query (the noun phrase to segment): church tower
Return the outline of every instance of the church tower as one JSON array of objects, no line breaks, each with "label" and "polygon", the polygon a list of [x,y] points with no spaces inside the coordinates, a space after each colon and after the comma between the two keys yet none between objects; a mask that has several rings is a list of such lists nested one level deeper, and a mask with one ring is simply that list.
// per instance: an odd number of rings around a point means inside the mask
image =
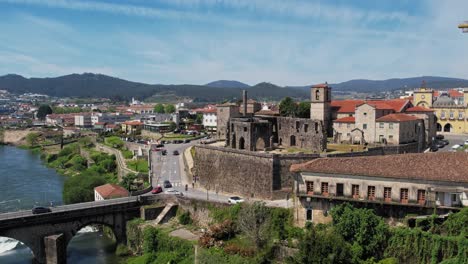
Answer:
[{"label": "church tower", "polygon": [[333,136],[331,117],[331,87],[326,83],[322,84],[315,85],[311,87],[311,119],[319,120],[323,122],[325,129],[326,127],[327,136]]}]

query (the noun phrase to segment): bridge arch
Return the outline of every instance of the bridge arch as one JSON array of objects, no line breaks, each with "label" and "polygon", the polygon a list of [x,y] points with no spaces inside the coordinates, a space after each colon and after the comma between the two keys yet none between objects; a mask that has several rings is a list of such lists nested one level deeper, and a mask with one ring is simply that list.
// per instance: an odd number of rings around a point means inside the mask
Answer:
[{"label": "bridge arch", "polygon": [[[0,254],[6,253],[13,250],[18,251],[16,252],[20,251],[20,254],[16,253],[14,256],[15,261],[27,261],[31,262],[34,258],[34,253],[30,246],[29,246],[25,243],[14,238],[5,236],[0,236]],[[5,254],[5,256],[0,257],[0,261],[1,263],[5,257],[8,261],[9,256]]]},{"label": "bridge arch", "polygon": [[[32,260],[36,258],[36,256],[39,256],[41,251],[41,247],[37,246],[35,242],[30,236],[28,238],[28,234],[20,233],[17,234],[13,233],[7,233],[1,232],[0,235],[0,241],[3,243],[9,243],[1,240],[12,240],[11,243],[20,243],[24,245],[30,252],[31,255],[30,258]],[[15,248],[17,249],[10,249],[13,250],[17,250],[18,246],[21,246],[16,244]]]}]

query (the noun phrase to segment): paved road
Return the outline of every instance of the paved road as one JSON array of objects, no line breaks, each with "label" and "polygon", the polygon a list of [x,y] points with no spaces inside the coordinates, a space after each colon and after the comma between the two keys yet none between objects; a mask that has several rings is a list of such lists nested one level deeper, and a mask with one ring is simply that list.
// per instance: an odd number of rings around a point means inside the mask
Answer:
[{"label": "paved road", "polygon": [[439,149],[440,152],[448,152],[452,146],[456,144],[461,145],[463,145],[465,141],[466,140],[468,139],[468,135],[464,134],[444,134],[444,138],[448,140],[449,140],[449,144],[443,148]]}]

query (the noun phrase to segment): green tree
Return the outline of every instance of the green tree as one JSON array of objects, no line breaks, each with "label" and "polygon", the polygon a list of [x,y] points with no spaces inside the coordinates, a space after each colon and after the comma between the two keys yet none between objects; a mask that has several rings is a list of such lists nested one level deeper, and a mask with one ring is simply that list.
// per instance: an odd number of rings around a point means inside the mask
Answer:
[{"label": "green tree", "polygon": [[69,204],[78,203],[92,201],[94,200],[94,188],[101,185],[105,184],[106,182],[105,178],[101,176],[91,173],[84,172],[78,175],[68,177],[64,184],[63,195],[64,203]]},{"label": "green tree", "polygon": [[353,261],[365,260],[371,257],[375,257],[380,259],[383,255],[389,233],[388,227],[382,218],[376,215],[373,210],[362,208],[355,208],[351,205],[347,203],[336,206],[330,211],[333,218],[333,223],[338,233],[342,235],[344,239],[352,244]]},{"label": "green tree", "polygon": [[165,107],[165,113],[166,113],[170,114],[175,112],[176,110],[175,106],[172,104],[167,104]]},{"label": "green tree", "polygon": [[285,97],[280,103],[279,105],[280,115],[282,116],[295,117],[296,115],[297,110],[297,106],[295,102],[289,97]]},{"label": "green tree", "polygon": [[333,228],[329,227],[322,228],[311,225],[306,228],[305,234],[301,239],[299,245],[299,251],[298,253],[291,262],[299,264],[306,264],[311,263],[315,264],[336,263],[350,263],[351,255],[351,249],[349,244],[345,242],[342,236],[336,232]]},{"label": "green tree", "polygon": [[155,105],[154,110],[157,113],[161,113],[159,114],[165,113],[165,108],[163,104],[159,103]]},{"label": "green tree", "polygon": [[197,113],[195,122],[198,124],[202,124],[203,122],[203,114],[198,114]]},{"label": "green tree", "polygon": [[52,109],[49,105],[45,104],[39,106],[37,113],[37,118],[43,121],[48,114],[52,114]]},{"label": "green tree", "polygon": [[310,102],[300,102],[297,108],[297,111],[296,116],[300,118],[310,118],[310,109],[311,105]]},{"label": "green tree", "polygon": [[259,202],[257,201],[252,204],[244,204],[239,213],[237,223],[239,230],[243,233],[254,243],[257,248],[261,248],[266,242],[268,238],[269,234],[268,230],[270,221],[270,213],[264,202]]},{"label": "green tree", "polygon": [[26,138],[27,144],[31,147],[32,147],[36,145],[40,136],[40,134],[38,133],[31,133],[27,134]]},{"label": "green tree", "polygon": [[125,188],[130,191],[131,189],[131,187],[135,179],[137,178],[135,174],[131,173],[128,174],[122,178],[122,182],[121,180],[120,185],[124,187]]}]

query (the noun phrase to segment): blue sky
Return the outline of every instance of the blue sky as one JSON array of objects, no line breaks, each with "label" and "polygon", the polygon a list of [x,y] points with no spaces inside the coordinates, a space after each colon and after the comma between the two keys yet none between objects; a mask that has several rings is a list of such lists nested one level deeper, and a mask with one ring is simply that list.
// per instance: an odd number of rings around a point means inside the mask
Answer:
[{"label": "blue sky", "polygon": [[380,79],[432,75],[468,78],[468,34],[462,34],[457,28],[458,23],[468,19],[468,1],[368,0],[305,1],[301,0],[129,0],[125,1],[51,0],[0,0],[0,74],[15,73],[30,77],[51,77],[75,73],[91,72],[111,75],[130,80],[149,83],[178,84],[182,83],[201,84],[220,79],[237,80],[251,84],[266,81],[281,85],[305,85],[327,81],[331,83],[355,79]]}]

